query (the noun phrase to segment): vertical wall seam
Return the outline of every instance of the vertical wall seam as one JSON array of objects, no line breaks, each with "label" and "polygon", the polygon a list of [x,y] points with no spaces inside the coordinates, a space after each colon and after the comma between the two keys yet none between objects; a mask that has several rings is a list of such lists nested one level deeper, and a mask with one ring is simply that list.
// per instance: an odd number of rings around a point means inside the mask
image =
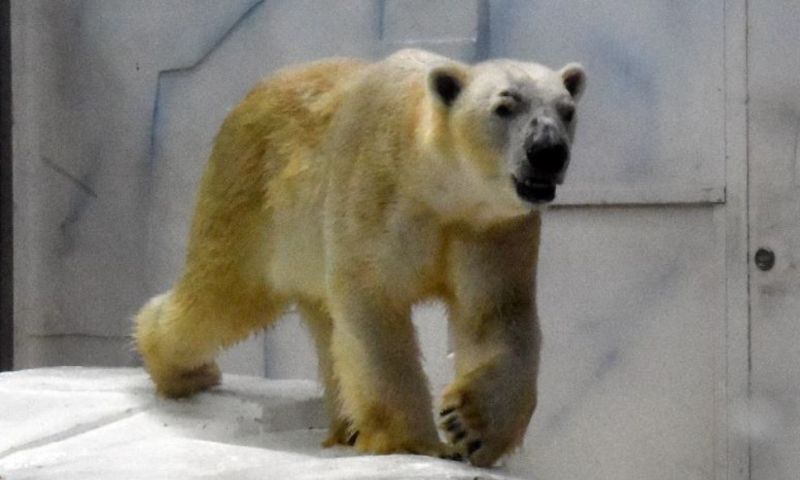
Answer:
[{"label": "vertical wall seam", "polygon": [[[745,247],[746,255],[745,259],[747,283],[747,376],[746,380],[748,408],[752,397],[752,326],[753,322],[752,315],[752,290],[750,260],[751,256],[751,230],[752,226],[751,217],[750,160],[751,153],[750,138],[750,115],[749,111],[750,101],[750,63],[749,59],[750,39],[750,0],[744,0],[745,27],[744,50],[744,77],[745,97],[744,102],[745,132],[745,218],[747,225]],[[747,447],[747,478],[752,480],[752,442],[748,438]]]},{"label": "vertical wall seam", "polygon": [[14,323],[13,315],[14,305],[13,258],[13,167],[12,134],[11,41],[10,0],[0,0],[0,371],[13,369],[14,349]]}]

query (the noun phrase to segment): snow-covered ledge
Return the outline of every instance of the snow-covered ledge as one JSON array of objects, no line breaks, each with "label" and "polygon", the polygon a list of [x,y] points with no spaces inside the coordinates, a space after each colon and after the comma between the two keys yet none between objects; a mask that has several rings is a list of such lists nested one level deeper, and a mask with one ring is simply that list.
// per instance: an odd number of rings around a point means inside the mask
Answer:
[{"label": "snow-covered ledge", "polygon": [[325,434],[325,421],[319,387],[313,382],[298,380],[271,380],[227,374],[221,387],[184,401],[170,401],[157,398],[145,373],[138,369],[97,369],[65,367],[0,373],[0,479],[73,480],[165,479],[174,480],[201,478],[230,479],[286,479],[512,479],[501,472],[472,468],[458,463],[413,455],[363,456],[348,448],[323,449],[319,446]]}]

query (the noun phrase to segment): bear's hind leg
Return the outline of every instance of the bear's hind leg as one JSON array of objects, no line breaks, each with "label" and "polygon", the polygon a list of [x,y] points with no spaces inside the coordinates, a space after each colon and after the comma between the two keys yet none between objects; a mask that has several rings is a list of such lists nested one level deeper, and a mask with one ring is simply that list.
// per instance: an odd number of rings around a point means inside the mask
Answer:
[{"label": "bear's hind leg", "polygon": [[330,422],[327,439],[323,443],[323,447],[331,447],[337,445],[352,445],[358,432],[352,431],[350,421],[341,413],[341,403],[339,399],[339,386],[333,368],[333,361],[331,353],[331,342],[333,325],[331,317],[324,307],[317,302],[298,302],[298,307],[312,334],[317,352],[319,365],[319,374],[324,386],[326,412]]},{"label": "bear's hind leg", "polygon": [[234,285],[219,292],[208,287],[188,289],[185,284],[150,300],[137,315],[134,335],[138,349],[149,373],[161,395],[172,398],[185,397],[217,385],[221,378],[220,370],[214,360],[220,350],[244,339],[256,330],[263,328],[282,311],[283,303],[275,302],[267,293],[265,288],[250,288]]},{"label": "bear's hind leg", "polygon": [[151,298],[136,316],[134,335],[138,350],[158,390],[162,395],[173,398],[188,396],[217,385],[221,377],[221,372],[213,361],[198,364],[188,358],[193,356],[204,357],[208,356],[206,352],[184,353],[184,363],[194,366],[182,368],[178,364],[182,362],[170,362],[165,356],[165,344],[169,342],[163,338],[167,329],[163,325],[175,322],[169,318],[174,318],[174,306],[171,302],[171,291]]},{"label": "bear's hind leg", "polygon": [[380,293],[365,288],[336,295],[332,311],[334,321],[332,339],[332,352],[343,410],[358,432],[354,445],[360,451],[379,454],[400,453],[412,453],[451,458],[454,450],[440,441],[433,421],[431,397],[420,362],[415,333],[409,310],[398,308],[389,301],[382,301]]}]

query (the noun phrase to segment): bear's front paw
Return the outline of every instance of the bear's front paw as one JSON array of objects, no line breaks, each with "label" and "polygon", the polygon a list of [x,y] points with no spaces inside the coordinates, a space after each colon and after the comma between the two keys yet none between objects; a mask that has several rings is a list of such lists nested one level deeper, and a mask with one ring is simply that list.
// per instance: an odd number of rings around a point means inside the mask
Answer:
[{"label": "bear's front paw", "polygon": [[480,466],[490,466],[496,458],[488,459],[484,451],[484,438],[486,434],[486,422],[475,403],[470,401],[469,395],[465,393],[451,394],[445,396],[443,407],[439,414],[439,425],[450,443],[462,457],[466,458],[470,463]]},{"label": "bear's front paw", "polygon": [[[483,443],[478,432],[474,430],[471,430],[464,426],[466,423],[463,419],[459,411],[453,407],[445,409],[440,413],[441,419],[440,427],[444,430],[449,442],[460,449],[464,449],[468,459],[482,447]],[[472,434],[467,433],[472,431]]]},{"label": "bear's front paw", "polygon": [[525,431],[532,408],[527,406],[515,405],[516,402],[505,402],[501,395],[491,396],[487,394],[480,396],[467,385],[450,387],[443,397],[442,408],[439,413],[439,427],[445,434],[450,444],[454,446],[461,455],[473,465],[484,467],[492,466],[498,459],[519,444]]}]

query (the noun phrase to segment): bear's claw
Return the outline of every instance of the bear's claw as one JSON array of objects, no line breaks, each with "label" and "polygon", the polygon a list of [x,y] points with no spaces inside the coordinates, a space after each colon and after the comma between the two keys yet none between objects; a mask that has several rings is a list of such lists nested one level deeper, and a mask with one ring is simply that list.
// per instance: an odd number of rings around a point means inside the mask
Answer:
[{"label": "bear's claw", "polygon": [[481,440],[476,440],[469,442],[467,445],[467,455],[471,455],[481,448],[483,443]]},{"label": "bear's claw", "polygon": [[456,461],[460,462],[463,461],[463,457],[461,453],[455,452],[457,453],[447,454],[443,454],[439,455],[439,458],[447,460]]},{"label": "bear's claw", "polygon": [[451,445],[457,448],[458,452],[454,456],[458,457],[457,460],[462,460],[465,458],[471,461],[471,457],[481,449],[483,445],[483,441],[473,435],[468,437],[468,431],[463,427],[464,423],[456,407],[448,407],[440,411],[440,427],[445,433]]},{"label": "bear's claw", "polygon": [[359,435],[359,431],[356,430],[349,436],[346,442],[347,446],[354,446],[357,440]]},{"label": "bear's claw", "polygon": [[444,417],[455,411],[457,409],[454,407],[448,407],[450,408],[446,408],[440,411],[440,416]]}]

